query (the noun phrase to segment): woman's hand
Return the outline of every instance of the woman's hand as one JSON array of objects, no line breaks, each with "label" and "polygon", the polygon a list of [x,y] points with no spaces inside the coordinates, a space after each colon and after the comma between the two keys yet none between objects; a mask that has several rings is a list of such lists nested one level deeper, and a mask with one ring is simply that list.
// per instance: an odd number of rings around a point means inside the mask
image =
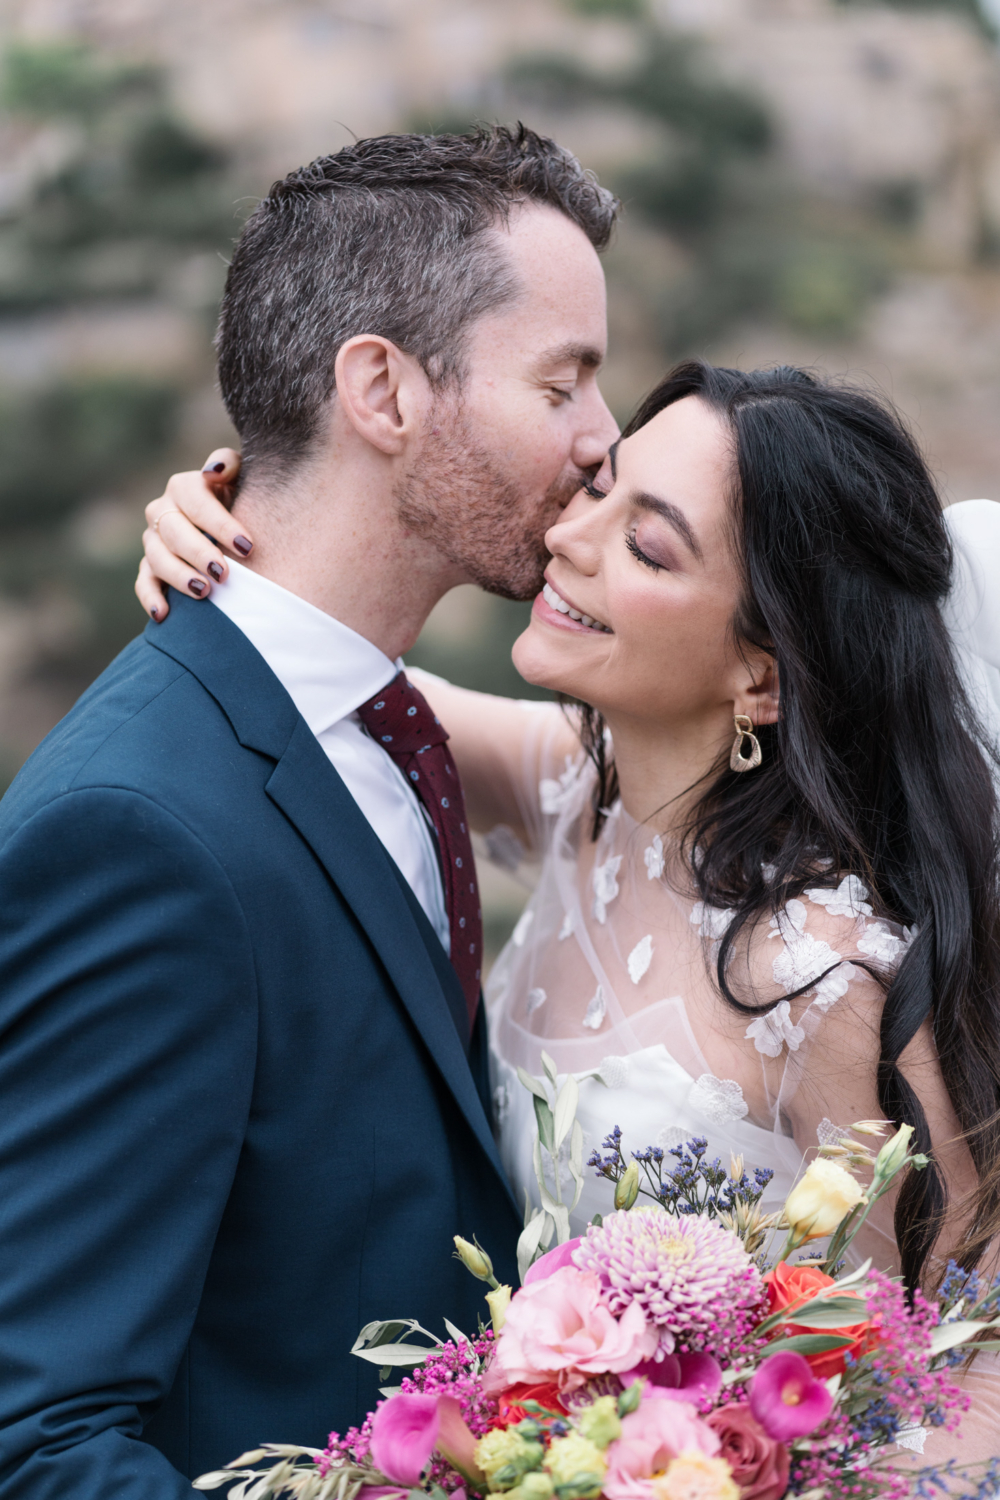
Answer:
[{"label": "woman's hand", "polygon": [[227,509],[234,483],[240,471],[241,456],[232,449],[222,448],[211,453],[202,471],[189,471],[171,476],[164,494],[145,506],[147,526],[143,534],[144,555],[134,588],[140,603],[154,621],[163,621],[169,610],[163,585],[167,584],[193,598],[208,598],[212,582],[222,582],[229,573],[225,553],[242,560],[250,554],[253,544]]}]

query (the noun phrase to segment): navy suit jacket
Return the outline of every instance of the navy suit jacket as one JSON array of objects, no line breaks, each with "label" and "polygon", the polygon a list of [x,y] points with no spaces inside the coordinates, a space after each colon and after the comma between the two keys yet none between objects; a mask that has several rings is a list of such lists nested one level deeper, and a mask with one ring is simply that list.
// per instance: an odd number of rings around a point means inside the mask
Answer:
[{"label": "navy suit jacket", "polygon": [[191,1493],[189,1479],[269,1439],[321,1446],[376,1402],[378,1370],[348,1353],[361,1325],[376,1317],[413,1316],[444,1337],[443,1317],[474,1331],[485,1291],[452,1256],[453,1234],[476,1235],[511,1281],[519,1220],[495,1149],[485,1099],[483,1026],[470,1042],[461,988],[423,911],[279,682],[240,631],[217,610],[174,595],[169,619],[129,645],[36,751],[0,805],[0,1498],[7,1500],[176,1500]]}]

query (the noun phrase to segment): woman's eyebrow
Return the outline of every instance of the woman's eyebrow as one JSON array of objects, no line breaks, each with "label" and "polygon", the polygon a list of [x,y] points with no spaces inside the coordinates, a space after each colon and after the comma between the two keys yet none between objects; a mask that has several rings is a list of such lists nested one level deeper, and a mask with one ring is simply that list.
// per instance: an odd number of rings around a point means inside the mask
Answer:
[{"label": "woman's eyebrow", "polygon": [[703,562],[703,554],[694,532],[682,511],[672,503],[645,491],[636,491],[630,497],[630,503],[636,508],[654,513],[660,516],[677,531],[695,557]]}]

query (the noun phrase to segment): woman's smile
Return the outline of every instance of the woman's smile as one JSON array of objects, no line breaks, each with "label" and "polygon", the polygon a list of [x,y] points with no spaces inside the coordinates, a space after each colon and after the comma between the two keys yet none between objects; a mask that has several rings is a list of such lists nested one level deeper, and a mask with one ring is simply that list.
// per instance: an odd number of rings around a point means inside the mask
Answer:
[{"label": "woman's smile", "polygon": [[613,634],[611,627],[578,609],[546,578],[543,589],[534,601],[533,614],[542,622],[575,632],[595,632]]}]

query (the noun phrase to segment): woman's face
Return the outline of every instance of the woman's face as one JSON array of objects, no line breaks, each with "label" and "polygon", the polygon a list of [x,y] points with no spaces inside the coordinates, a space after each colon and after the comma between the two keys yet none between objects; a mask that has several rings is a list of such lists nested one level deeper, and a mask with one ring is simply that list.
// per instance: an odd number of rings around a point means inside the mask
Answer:
[{"label": "woman's face", "polygon": [[660,728],[687,724],[731,735],[732,713],[750,711],[756,722],[763,718],[739,697],[753,677],[733,642],[731,624],[741,588],[732,542],[730,499],[734,458],[731,433],[721,418],[696,396],[673,403],[612,451],[595,481],[601,499],[581,490],[545,538],[553,557],[545,570],[546,585],[533,604],[531,622],[514,647],[514,663],[527,681],[580,698],[614,721],[647,721]]}]

